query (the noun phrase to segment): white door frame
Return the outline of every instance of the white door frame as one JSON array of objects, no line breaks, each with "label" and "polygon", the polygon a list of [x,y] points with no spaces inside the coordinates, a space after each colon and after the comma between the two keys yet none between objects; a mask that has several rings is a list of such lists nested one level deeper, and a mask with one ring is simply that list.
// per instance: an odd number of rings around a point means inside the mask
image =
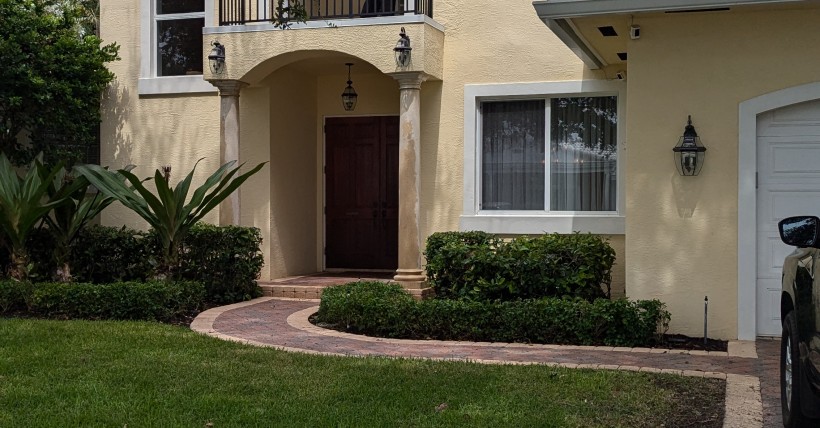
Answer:
[{"label": "white door frame", "polygon": [[738,285],[737,328],[739,340],[755,340],[757,335],[756,328],[757,308],[756,303],[757,281],[756,277],[757,225],[756,211],[757,205],[756,173],[757,169],[757,116],[762,113],[791,105],[820,99],[820,82],[814,82],[765,94],[740,103],[739,108],[738,184]]}]

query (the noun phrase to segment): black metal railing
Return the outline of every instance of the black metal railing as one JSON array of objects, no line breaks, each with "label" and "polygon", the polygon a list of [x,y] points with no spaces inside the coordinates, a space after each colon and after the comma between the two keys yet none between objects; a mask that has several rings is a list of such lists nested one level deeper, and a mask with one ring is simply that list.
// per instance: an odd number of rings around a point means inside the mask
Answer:
[{"label": "black metal railing", "polygon": [[[433,16],[433,0],[302,0],[307,14],[307,21],[379,17],[411,14]],[[253,23],[275,22],[276,18],[276,12],[277,0],[219,0],[219,25],[239,25]]]}]

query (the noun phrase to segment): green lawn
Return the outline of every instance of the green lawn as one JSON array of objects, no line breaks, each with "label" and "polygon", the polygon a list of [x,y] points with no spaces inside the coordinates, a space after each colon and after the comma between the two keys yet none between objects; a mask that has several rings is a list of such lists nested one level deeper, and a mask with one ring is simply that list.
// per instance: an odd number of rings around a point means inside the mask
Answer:
[{"label": "green lawn", "polygon": [[21,320],[0,318],[0,427],[71,426],[139,427],[152,426],[204,427],[209,421],[215,427],[242,426],[489,426],[603,427],[676,426],[674,421],[691,423],[703,408],[691,408],[693,403],[723,398],[723,381],[627,372],[559,369],[540,366],[502,366],[378,358],[349,358],[302,355],[230,343],[200,335],[183,328],[153,323]]}]

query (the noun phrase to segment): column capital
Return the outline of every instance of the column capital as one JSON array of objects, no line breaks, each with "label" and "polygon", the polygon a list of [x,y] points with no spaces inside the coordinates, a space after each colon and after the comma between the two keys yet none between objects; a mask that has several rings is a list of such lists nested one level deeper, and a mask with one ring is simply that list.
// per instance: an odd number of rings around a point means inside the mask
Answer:
[{"label": "column capital", "polygon": [[211,84],[218,88],[220,96],[239,96],[240,90],[248,85],[248,84],[239,80],[225,79],[216,79],[214,80],[208,80]]},{"label": "column capital", "polygon": [[388,74],[399,82],[400,90],[405,90],[409,89],[412,90],[416,90],[420,89],[421,84],[429,78],[425,73],[421,72],[397,72],[393,73]]}]

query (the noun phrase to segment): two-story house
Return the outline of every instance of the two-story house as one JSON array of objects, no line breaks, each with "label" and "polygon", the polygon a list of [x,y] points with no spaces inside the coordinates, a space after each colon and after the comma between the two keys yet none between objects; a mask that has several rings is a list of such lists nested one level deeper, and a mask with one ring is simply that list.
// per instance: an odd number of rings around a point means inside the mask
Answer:
[{"label": "two-story house", "polygon": [[[775,221],[791,213],[820,214],[820,32],[820,3],[813,1],[763,0],[733,1],[699,0],[306,0],[307,23],[291,22],[289,30],[273,24],[277,0],[123,0],[101,4],[101,37],[121,44],[121,61],[109,65],[117,78],[103,98],[102,164],[117,167],[131,163],[142,176],[167,163],[182,175],[201,157],[200,179],[224,161],[270,162],[208,220],[259,227],[265,239],[263,280],[337,269],[395,271],[395,279],[417,295],[423,293],[423,242],[430,233],[447,230],[481,230],[506,235],[585,232],[606,236],[618,254],[613,287],[631,299],[658,298],[668,303],[674,333],[702,334],[704,296],[710,297],[710,337],[751,339],[779,333],[779,262],[788,249],[777,241]],[[706,152],[674,152],[690,117]],[[103,214],[103,224],[140,226],[142,221],[122,208],[112,207]],[[403,31],[410,40],[409,62],[398,62],[395,49]],[[224,54],[224,63],[211,67],[210,53]]]}]

